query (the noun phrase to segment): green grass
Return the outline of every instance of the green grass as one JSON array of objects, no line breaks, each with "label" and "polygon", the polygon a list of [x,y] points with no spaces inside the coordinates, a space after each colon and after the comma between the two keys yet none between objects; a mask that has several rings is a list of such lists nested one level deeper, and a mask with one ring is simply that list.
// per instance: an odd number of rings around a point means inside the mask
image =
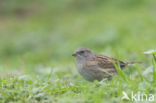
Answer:
[{"label": "green grass", "polygon": [[[155,62],[154,57],[152,63],[152,56],[143,54],[144,51],[155,49],[155,43],[156,33],[155,29],[156,25],[155,0],[120,0],[116,1],[110,0],[80,0],[76,1],[68,0],[45,0],[44,2],[41,0],[36,1],[24,0],[18,0],[12,1],[6,0],[4,1],[0,1],[0,103],[76,103],[133,103],[133,101],[122,100],[123,92],[127,93],[130,98],[132,92],[137,93],[139,92],[147,94],[152,94],[156,96],[156,88],[155,90],[156,83]],[[143,63],[139,65],[133,65],[125,68],[122,72],[116,64],[118,75],[115,75],[112,81],[104,80],[100,82],[97,81],[89,82],[83,79],[77,72],[75,64],[75,60],[71,55],[75,49],[80,47],[87,47],[98,53],[117,58],[124,61],[140,61]]]}]

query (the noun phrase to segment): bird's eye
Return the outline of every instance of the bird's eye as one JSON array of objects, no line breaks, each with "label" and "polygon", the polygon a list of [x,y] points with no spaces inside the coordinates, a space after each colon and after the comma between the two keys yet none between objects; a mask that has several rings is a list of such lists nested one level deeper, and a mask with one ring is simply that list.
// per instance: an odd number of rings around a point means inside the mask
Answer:
[{"label": "bird's eye", "polygon": [[84,52],[85,51],[80,51],[80,54],[83,54]]}]

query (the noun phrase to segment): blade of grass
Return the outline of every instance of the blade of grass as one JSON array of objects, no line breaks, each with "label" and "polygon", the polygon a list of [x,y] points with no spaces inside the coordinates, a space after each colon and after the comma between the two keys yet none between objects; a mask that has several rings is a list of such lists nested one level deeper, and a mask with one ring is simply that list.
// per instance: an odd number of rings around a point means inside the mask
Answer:
[{"label": "blade of grass", "polygon": [[[118,74],[122,77],[123,80],[127,81],[127,77],[124,72],[123,72],[120,67],[119,60],[117,64],[115,62],[112,62],[115,67],[115,68],[117,70]],[[118,65],[117,65],[118,64]]]},{"label": "blade of grass", "polygon": [[114,75],[110,73],[103,69],[100,69],[101,71],[106,73],[107,75],[112,76]]},{"label": "blade of grass", "polygon": [[156,57],[154,53],[153,56],[155,63],[156,61]]},{"label": "blade of grass", "polygon": [[136,64],[136,68],[138,72],[139,76],[142,82],[144,80],[143,75],[142,76],[141,71],[138,65],[139,64]]},{"label": "blade of grass", "polygon": [[155,69],[156,65],[155,67],[155,62],[154,57],[152,61],[153,67],[153,82],[155,82],[156,80],[156,73]]}]

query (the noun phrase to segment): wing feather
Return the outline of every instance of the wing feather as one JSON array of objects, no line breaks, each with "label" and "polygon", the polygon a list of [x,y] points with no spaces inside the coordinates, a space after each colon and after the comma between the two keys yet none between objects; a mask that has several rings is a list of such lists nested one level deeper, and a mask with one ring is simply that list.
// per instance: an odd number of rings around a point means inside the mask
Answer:
[{"label": "wing feather", "polygon": [[98,66],[104,69],[107,68],[115,68],[113,62],[117,64],[119,63],[121,68],[125,67],[126,65],[127,64],[122,61],[120,61],[114,58],[109,57],[102,55],[96,55],[93,59],[93,61],[97,61]]}]

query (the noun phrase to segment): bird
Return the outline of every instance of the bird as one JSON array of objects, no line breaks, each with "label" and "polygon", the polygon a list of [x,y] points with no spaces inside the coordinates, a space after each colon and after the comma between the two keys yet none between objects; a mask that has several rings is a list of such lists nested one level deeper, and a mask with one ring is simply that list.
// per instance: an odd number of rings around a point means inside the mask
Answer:
[{"label": "bird", "polygon": [[127,66],[131,64],[140,63],[138,62],[124,62],[114,58],[102,55],[103,54],[97,54],[95,53],[91,50],[87,48],[83,47],[79,48],[73,52],[72,56],[76,57],[76,66],[78,71],[82,77],[88,81],[93,82],[95,80],[101,81],[102,79],[106,78],[108,80],[112,80],[112,78],[116,73],[117,75],[117,71],[115,67],[115,64],[119,65],[121,69],[122,69]]}]

